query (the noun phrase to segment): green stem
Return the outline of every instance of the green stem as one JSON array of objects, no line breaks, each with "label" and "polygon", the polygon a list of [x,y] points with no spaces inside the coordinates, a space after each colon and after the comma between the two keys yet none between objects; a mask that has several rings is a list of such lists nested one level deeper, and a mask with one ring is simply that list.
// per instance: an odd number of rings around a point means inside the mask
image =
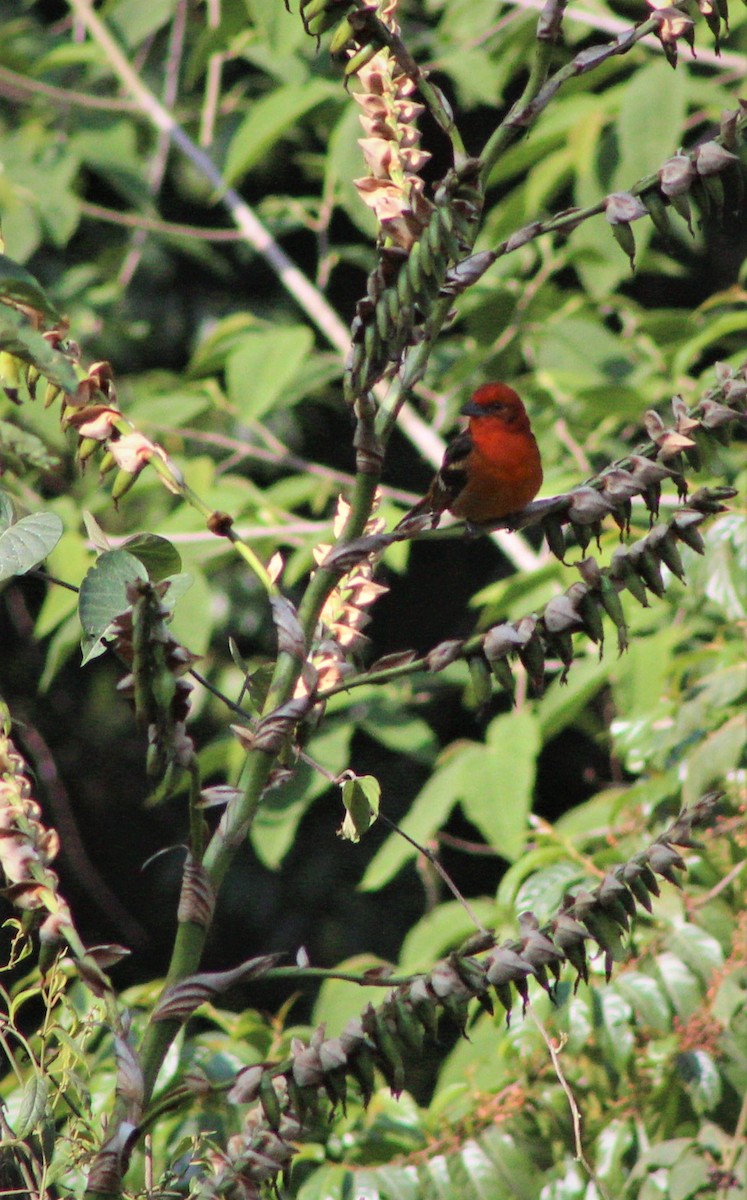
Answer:
[{"label": "green stem", "polygon": [[[156,472],[164,481],[169,489],[178,495],[200,513],[210,527],[210,522],[216,518],[215,510],[203,501],[199,495],[185,482],[180,471],[169,462],[155,455],[150,460]],[[227,517],[225,529],[216,536],[224,536],[230,542],[265,589],[269,596],[278,595],[278,589],[270,577],[266,568],[250,546],[232,528]]]},{"label": "green stem", "polygon": [[[554,43],[552,39],[538,39],[534,63],[522,95],[488,140],[480,156],[483,180],[487,182],[491,170],[507,147],[526,129],[547,106],[563,84],[598,67],[609,58],[627,53],[635,44],[660,28],[660,18],[652,17],[620,36],[606,49],[591,59],[582,55],[577,56],[548,79],[549,67]],[[682,8],[684,3],[680,0],[674,7]]]},{"label": "green stem", "polygon": [[[216,892],[220,888],[238,847],[243,844],[257,811],[265,785],[276,758],[274,753],[257,749],[249,753],[243,794],[227,807],[217,828],[206,848],[202,863]],[[198,970],[208,930],[193,922],[179,923],[164,989]],[[141,1053],[146,1098],[150,1097],[163,1059],[180,1026],[178,1021],[150,1022],[144,1036]],[[369,459],[366,471],[359,469],[348,518],[337,542],[340,546],[360,536],[370,515],[379,478]],[[311,646],[318,620],[326,599],[338,580],[337,573],[320,567],[311,578],[298,612],[307,651]],[[291,698],[303,664],[298,657],[287,652],[279,655],[272,683],[263,710],[264,717]]]}]

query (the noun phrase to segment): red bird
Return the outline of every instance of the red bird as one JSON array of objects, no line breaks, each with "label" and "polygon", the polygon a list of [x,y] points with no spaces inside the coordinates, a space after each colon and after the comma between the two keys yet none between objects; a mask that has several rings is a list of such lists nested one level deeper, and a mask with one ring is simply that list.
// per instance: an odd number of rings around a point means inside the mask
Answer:
[{"label": "red bird", "polygon": [[407,525],[416,517],[429,513],[433,529],[444,509],[472,524],[488,524],[522,509],[534,498],[542,483],[543,477],[540,454],[524,404],[513,389],[501,383],[489,383],[479,388],[459,411],[470,418],[468,427],[447,446],[442,463],[425,497],[408,512],[396,528]]}]

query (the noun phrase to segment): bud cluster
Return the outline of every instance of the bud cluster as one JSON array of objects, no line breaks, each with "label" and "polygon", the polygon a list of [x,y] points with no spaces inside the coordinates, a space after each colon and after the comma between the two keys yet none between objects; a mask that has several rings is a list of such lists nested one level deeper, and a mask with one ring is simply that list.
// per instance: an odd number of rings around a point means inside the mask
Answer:
[{"label": "bud cluster", "polygon": [[[604,952],[606,978],[624,953],[622,941],[640,907],[651,912],[651,897],[659,895],[658,876],[678,885],[677,873],[687,868],[677,847],[694,847],[693,830],[712,824],[719,793],[710,793],[680,815],[650,846],[613,870],[592,891],[582,890],[565,897],[559,910],[543,927],[531,911],[520,914],[519,936],[498,946],[489,931],[478,933],[428,972],[394,988],[378,1008],[370,1004],[336,1037],[327,1037],[324,1025],[315,1030],[308,1042],[294,1037],[289,1058],[282,1063],[253,1065],[240,1071],[228,1098],[235,1104],[254,1104],[247,1114],[242,1131],[230,1140],[225,1152],[213,1153],[211,1174],[200,1181],[196,1195],[206,1200],[229,1193],[248,1197],[260,1196],[260,1186],[287,1169],[295,1152],[294,1144],[326,1118],[323,1107],[327,1100],[334,1109],[345,1106],[349,1081],[356,1082],[365,1104],[372,1098],[377,1070],[396,1095],[405,1087],[406,1060],[421,1053],[426,1038],[436,1038],[442,1012],[464,1033],[472,1000],[492,1015],[497,997],[509,1021],[517,994],[524,1010],[529,1000],[528,983],[533,978],[553,999],[562,970],[569,965],[576,972],[576,983],[589,980],[589,943]],[[369,976],[372,983],[386,981],[380,969]]]},{"label": "bud cluster", "polygon": [[50,866],[59,851],[59,837],[55,830],[46,828],[41,821],[41,808],[34,799],[24,760],[16,751],[9,736],[11,715],[0,700],[0,867],[5,880],[4,895],[18,909],[25,913],[41,915],[46,912],[41,924],[40,935],[43,943],[55,944],[65,937],[65,929],[72,929],[72,919],[67,903],[59,892],[59,879]]},{"label": "bud cluster", "polygon": [[[82,466],[97,450],[104,450],[99,469],[101,477],[116,469],[111,495],[116,502],[129,490],[146,464],[155,460],[162,464],[161,474],[170,490],[177,491],[181,481],[177,471],[160,446],[135,429],[119,410],[111,365],[104,361],[93,363],[86,373],[80,365],[80,347],[68,337],[64,328],[56,327],[40,333],[54,355],[48,366],[50,377],[46,381],[43,400],[45,409],[61,398],[61,428],[74,430],[78,440],[77,459]],[[0,384],[10,399],[17,403],[21,402],[20,385],[25,382],[29,399],[35,401],[45,368],[24,361],[4,350],[0,354]],[[71,364],[79,377],[76,387],[61,386],[53,377],[61,375],[51,368],[62,361],[69,372]],[[35,326],[41,321],[42,314],[35,311],[32,315]]]},{"label": "bud cluster", "polygon": [[148,747],[146,762],[149,778],[161,780],[167,792],[173,786],[182,770],[190,766],[194,758],[194,745],[186,730],[191,685],[183,678],[198,658],[176,641],[167,627],[173,613],[162,601],[170,586],[167,580],[156,583],[139,580],[127,585],[127,597],[130,607],[113,622],[114,649],[131,670],[118,684],[118,690],[133,701],[138,720],[147,731]]},{"label": "bud cluster", "polygon": [[[358,560],[329,593],[321,613],[315,637],[315,643],[310,660],[315,670],[314,689],[323,689],[334,686],[354,669],[349,658],[368,645],[368,639],[363,631],[371,619],[366,610],[389,589],[373,579],[379,555],[372,553]],[[333,528],[334,537],[338,537],[348,517],[351,506],[340,496]],[[384,519],[373,515],[365,525],[364,536],[376,538],[385,528]],[[323,565],[332,548],[329,544],[321,544],[314,549],[314,557],[318,566]]]},{"label": "bud cluster", "polygon": [[457,265],[468,255],[473,243],[482,206],[482,195],[478,180],[478,162],[468,160],[448,174],[435,193],[432,212],[426,227],[407,253],[400,247],[382,247],[378,264],[367,280],[367,294],[357,304],[351,331],[352,344],[346,365],[345,386],[349,401],[371,388],[381,378],[389,364],[398,364],[406,348],[421,339],[427,331],[429,318],[437,301],[455,295],[472,281],[469,272],[460,276]]},{"label": "bud cluster", "polygon": [[[427,227],[434,206],[424,195],[424,182],[419,173],[431,155],[421,147],[417,120],[425,108],[411,99],[417,85],[403,70],[388,48],[383,48],[356,70],[357,78],[362,90],[353,95],[361,110],[361,122],[365,136],[358,140],[370,174],[354,181],[361,198],[375,212],[383,240],[408,252]],[[396,1],[389,0],[379,15],[383,24],[394,32],[398,32],[394,16]]]},{"label": "bud cluster", "polygon": [[[691,411],[679,395],[672,399],[673,423],[669,425],[652,409],[643,417],[650,442],[639,447],[637,452],[613,464],[587,485],[574,489],[541,521],[550,550],[563,561],[567,548],[566,526],[581,549],[585,550],[591,539],[599,537],[604,517],[610,514],[624,532],[629,526],[632,497],[641,497],[654,520],[658,514],[662,481],[674,480],[681,498],[687,495],[687,486],[682,473],[686,463],[695,470],[700,469],[702,452],[712,440],[727,444],[736,426],[747,427],[747,366],[747,362],[735,371],[723,363],[716,366],[717,385],[708,391]],[[719,510],[703,506],[702,497],[696,505],[691,498],[689,504],[700,512],[714,512]],[[730,498],[724,493],[719,499]]]}]

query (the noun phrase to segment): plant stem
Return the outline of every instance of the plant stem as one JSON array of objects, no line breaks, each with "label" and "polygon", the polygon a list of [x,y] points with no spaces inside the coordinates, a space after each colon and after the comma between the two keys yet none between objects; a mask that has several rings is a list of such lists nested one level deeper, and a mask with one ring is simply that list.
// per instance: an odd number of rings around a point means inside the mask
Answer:
[{"label": "plant stem", "polygon": [[[244,841],[255,817],[265,785],[276,758],[275,753],[258,749],[249,752],[243,794],[227,806],[216,830],[206,848],[202,863],[217,893],[238,848]],[[193,922],[187,921],[179,924],[164,989],[198,970],[208,930]],[[150,1097],[163,1059],[180,1026],[178,1021],[150,1022],[144,1036],[141,1052],[146,1097]],[[348,517],[336,545],[341,546],[361,536],[370,515],[379,478],[369,462],[369,469],[359,471]],[[306,652],[310,648],[320,614],[328,595],[337,582],[338,574],[321,566],[312,577],[297,613],[303,630]],[[263,710],[263,716],[267,716],[291,697],[303,665],[298,657],[286,652],[279,655],[273,679]]]}]

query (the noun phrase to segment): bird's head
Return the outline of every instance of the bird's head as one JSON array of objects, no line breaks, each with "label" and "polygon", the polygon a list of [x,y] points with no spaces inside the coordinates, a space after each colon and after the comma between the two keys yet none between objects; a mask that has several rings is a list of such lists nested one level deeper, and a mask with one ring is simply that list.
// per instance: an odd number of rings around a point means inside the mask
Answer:
[{"label": "bird's head", "polygon": [[501,423],[519,428],[529,425],[525,407],[517,393],[510,387],[501,383],[488,383],[477,389],[460,410],[461,414],[474,418],[489,418],[498,419]]}]

